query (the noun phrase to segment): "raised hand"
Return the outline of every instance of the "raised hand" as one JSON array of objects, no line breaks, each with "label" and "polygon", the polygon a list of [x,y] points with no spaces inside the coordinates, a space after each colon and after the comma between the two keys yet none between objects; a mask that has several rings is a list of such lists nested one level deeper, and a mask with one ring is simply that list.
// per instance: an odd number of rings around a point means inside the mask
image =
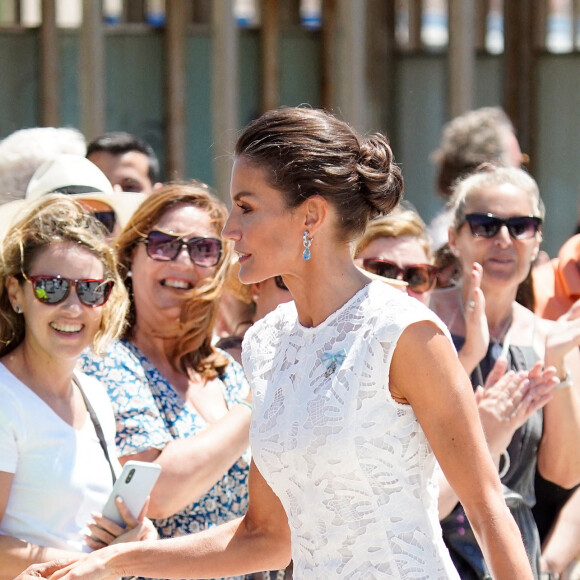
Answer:
[{"label": "raised hand", "polygon": [[561,369],[565,355],[574,348],[580,346],[580,300],[577,300],[566,313],[559,317],[554,328],[546,337],[546,361],[555,366]]},{"label": "raised hand", "polygon": [[466,301],[464,305],[465,323],[465,342],[459,353],[459,357],[462,364],[467,373],[470,374],[481,360],[485,357],[489,344],[490,338],[485,309],[485,298],[481,288],[482,266],[478,263],[474,261],[469,281],[469,284]]}]

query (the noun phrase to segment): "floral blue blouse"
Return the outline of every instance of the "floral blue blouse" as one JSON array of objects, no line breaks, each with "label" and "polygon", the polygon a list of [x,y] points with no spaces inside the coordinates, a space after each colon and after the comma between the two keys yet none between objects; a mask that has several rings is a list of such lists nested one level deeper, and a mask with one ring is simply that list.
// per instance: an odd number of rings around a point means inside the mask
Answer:
[{"label": "floral blue blouse", "polygon": [[[118,451],[121,456],[131,455],[153,448],[162,449],[171,440],[191,436],[207,428],[208,424],[175,390],[139,350],[136,346],[125,339],[111,345],[104,358],[86,351],[81,360],[82,371],[97,378],[106,386],[116,414]],[[248,449],[220,480],[198,501],[168,518],[153,520],[161,537],[172,537],[197,532],[244,515],[248,504],[247,482],[250,454]],[[231,361],[220,378],[226,403],[230,407],[246,397],[249,387],[240,365],[225,353]]]}]

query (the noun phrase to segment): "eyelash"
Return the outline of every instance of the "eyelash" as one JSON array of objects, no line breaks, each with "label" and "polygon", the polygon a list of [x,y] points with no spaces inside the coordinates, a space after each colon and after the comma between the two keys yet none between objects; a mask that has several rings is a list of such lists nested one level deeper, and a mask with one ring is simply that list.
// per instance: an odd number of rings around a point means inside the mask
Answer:
[{"label": "eyelash", "polygon": [[243,214],[247,213],[252,210],[251,209],[250,207],[244,204],[238,204],[238,206],[241,210]]}]

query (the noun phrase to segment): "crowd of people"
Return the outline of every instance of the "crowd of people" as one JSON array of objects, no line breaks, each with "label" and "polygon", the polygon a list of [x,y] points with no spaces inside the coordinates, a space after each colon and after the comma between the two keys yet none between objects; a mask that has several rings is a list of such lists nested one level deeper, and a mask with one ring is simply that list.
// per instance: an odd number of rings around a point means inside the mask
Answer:
[{"label": "crowd of people", "polygon": [[[331,113],[306,107],[283,107],[266,112],[242,130],[235,149],[228,208],[208,185],[195,180],[163,183],[156,153],[144,140],[124,132],[107,133],[87,144],[81,134],[71,129],[24,129],[0,141],[0,539],[0,579],[231,578],[252,580],[295,578],[577,579],[580,554],[580,241],[574,235],[551,261],[540,249],[546,209],[509,120],[500,108],[478,108],[448,122],[433,160],[437,167],[436,193],[446,199],[445,207],[428,225],[403,195],[403,178],[385,134],[361,135]],[[162,471],[141,513],[135,514],[117,497],[124,526],[100,515],[123,465],[129,460],[158,463]]]}]

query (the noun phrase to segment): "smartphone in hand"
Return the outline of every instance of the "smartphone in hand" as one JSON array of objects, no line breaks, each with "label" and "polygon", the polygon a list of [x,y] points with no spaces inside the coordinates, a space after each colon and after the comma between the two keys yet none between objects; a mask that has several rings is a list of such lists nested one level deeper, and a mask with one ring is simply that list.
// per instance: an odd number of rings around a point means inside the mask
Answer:
[{"label": "smartphone in hand", "polygon": [[113,521],[119,525],[124,526],[125,523],[115,503],[115,499],[118,495],[123,499],[131,514],[136,518],[138,517],[159,476],[161,471],[161,465],[153,463],[138,461],[128,461],[124,466],[121,474],[116,481],[112,491],[102,511],[103,516]]}]

